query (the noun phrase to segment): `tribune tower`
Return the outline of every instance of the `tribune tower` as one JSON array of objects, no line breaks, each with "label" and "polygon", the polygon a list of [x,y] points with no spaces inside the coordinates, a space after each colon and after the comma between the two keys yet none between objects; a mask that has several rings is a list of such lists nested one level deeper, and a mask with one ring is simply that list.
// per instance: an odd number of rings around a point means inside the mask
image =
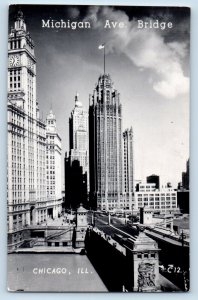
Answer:
[{"label": "tribune tower", "polygon": [[90,201],[92,201],[92,206],[102,210],[112,210],[118,208],[124,208],[123,199],[123,177],[122,154],[122,108],[118,91],[114,89],[110,75],[106,74],[100,76],[92,97],[89,110],[89,120],[90,170]]}]

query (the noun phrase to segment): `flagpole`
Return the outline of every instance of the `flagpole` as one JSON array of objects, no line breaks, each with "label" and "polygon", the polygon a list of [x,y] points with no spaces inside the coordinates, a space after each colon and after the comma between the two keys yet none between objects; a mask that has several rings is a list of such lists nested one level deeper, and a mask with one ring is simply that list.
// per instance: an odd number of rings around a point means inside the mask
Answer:
[{"label": "flagpole", "polygon": [[103,61],[104,75],[105,73],[106,69],[105,71],[106,65],[106,60],[105,47],[105,43],[102,44],[98,46],[100,47],[97,48],[105,50],[104,51],[104,52],[103,55],[104,53]]}]

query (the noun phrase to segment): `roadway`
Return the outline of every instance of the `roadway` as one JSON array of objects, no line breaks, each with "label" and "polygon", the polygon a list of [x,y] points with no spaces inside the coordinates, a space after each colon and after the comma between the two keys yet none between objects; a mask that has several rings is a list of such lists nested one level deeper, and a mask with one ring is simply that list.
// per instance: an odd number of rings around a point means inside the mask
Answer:
[{"label": "roadway", "polygon": [[[137,236],[138,232],[139,231],[135,228],[130,227],[125,224],[123,218],[122,220],[116,217],[112,216],[111,217],[111,225],[108,224],[109,220],[109,217],[101,213],[102,214],[98,214],[98,212],[95,216],[95,227],[96,227],[101,230],[108,235],[113,236],[114,234],[118,234],[123,236],[125,238],[129,238],[130,236],[135,237],[133,236]],[[89,212],[88,217],[88,221],[91,225],[92,219],[91,215]]]}]

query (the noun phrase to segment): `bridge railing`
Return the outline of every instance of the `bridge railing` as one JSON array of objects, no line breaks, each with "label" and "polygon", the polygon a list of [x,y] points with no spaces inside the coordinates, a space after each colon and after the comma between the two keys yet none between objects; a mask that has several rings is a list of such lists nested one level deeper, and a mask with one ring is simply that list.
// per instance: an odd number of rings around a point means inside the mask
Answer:
[{"label": "bridge railing", "polygon": [[176,237],[168,234],[167,233],[163,233],[159,231],[152,228],[146,227],[146,229],[152,232],[156,233],[160,235],[162,235],[163,238],[166,237],[173,240],[178,242],[183,243],[183,245],[189,246],[189,242],[184,240],[182,241],[180,237]]},{"label": "bridge railing", "polygon": [[46,237],[46,240],[48,240],[52,238],[57,237],[61,235],[70,231],[71,229],[72,231],[73,226],[68,227],[70,228],[67,227],[67,230],[65,229],[58,232],[52,234]]}]

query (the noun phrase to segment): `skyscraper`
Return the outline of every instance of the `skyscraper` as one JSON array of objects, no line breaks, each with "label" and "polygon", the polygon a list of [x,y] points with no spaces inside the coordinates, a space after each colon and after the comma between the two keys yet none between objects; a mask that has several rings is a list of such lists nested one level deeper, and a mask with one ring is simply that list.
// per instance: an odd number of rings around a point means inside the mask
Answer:
[{"label": "skyscraper", "polygon": [[122,108],[120,103],[119,94],[114,88],[110,75],[105,74],[99,77],[98,82],[94,90],[89,110],[89,129],[90,179],[90,200],[94,208],[105,210],[111,210],[124,207],[123,198],[123,180],[122,157]]},{"label": "skyscraper", "polygon": [[134,190],[134,172],[133,153],[133,133],[132,126],[130,129],[126,129],[123,133],[123,150],[124,148],[123,155],[123,167],[124,173],[124,190],[126,197],[125,207],[130,210],[133,203],[132,202]]},{"label": "skyscraper", "polygon": [[89,189],[89,163],[88,128],[88,112],[84,109],[82,104],[79,100],[78,92],[75,97],[75,106],[71,113],[69,121],[69,133],[70,143],[69,156],[66,152],[65,161],[65,206],[68,208],[77,208],[82,202],[86,207],[88,194],[87,192]]},{"label": "skyscraper", "polygon": [[62,151],[61,146],[61,139],[57,131],[56,124],[56,119],[54,114],[51,109],[50,112],[47,116],[46,121],[46,161],[47,195],[48,202],[47,205],[47,209],[48,217],[56,218],[61,213],[62,209],[62,197],[61,166],[62,168],[61,155]]},{"label": "skyscraper", "polygon": [[47,211],[46,204],[46,163],[45,159],[46,135],[46,129],[45,124],[39,117],[39,111],[38,104],[36,100],[36,61],[34,53],[34,43],[26,29],[26,24],[23,17],[23,13],[19,11],[8,38],[8,101],[7,105],[8,117],[8,173],[7,178],[8,182],[8,244],[11,249],[16,248],[23,243],[24,235],[23,228],[28,225],[33,224],[38,224],[46,220]]},{"label": "skyscraper", "polygon": [[79,97],[78,92],[75,97],[75,106],[71,114],[71,116],[69,120],[69,127],[70,145],[70,149],[69,154],[71,163],[75,160],[79,160],[81,166],[84,174],[86,173],[87,178],[88,190],[89,188],[89,156],[88,135],[88,114],[87,110],[84,109],[81,102],[79,101]]}]

